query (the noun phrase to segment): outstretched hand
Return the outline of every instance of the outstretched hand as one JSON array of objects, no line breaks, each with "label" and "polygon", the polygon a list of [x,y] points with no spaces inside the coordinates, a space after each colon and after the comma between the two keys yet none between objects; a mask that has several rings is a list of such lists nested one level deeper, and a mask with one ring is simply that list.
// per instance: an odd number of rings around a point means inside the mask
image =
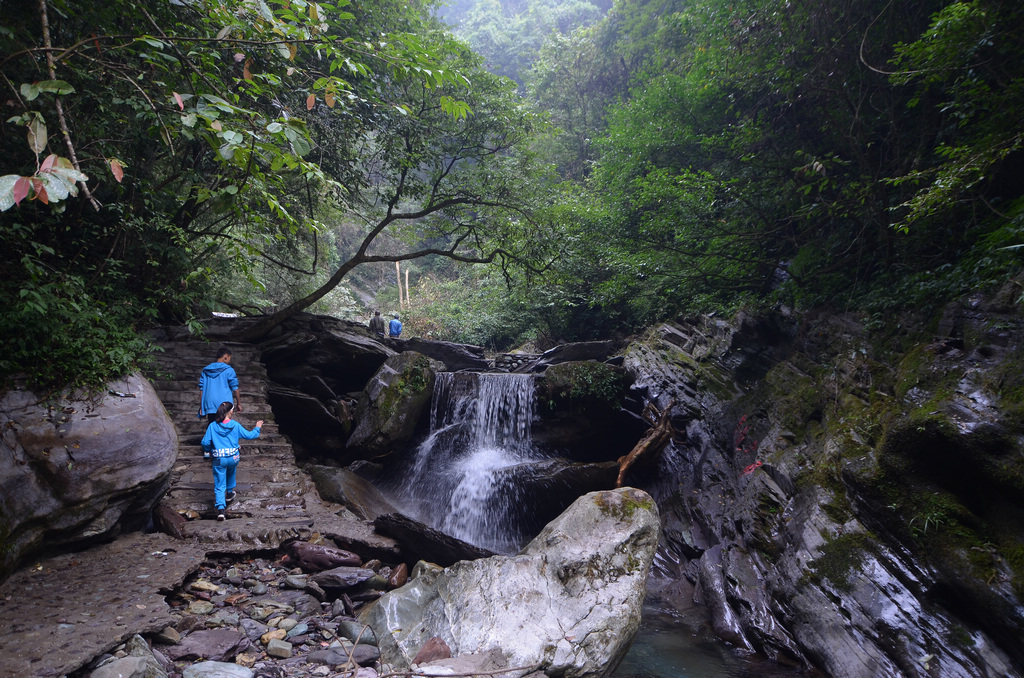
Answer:
[{"label": "outstretched hand", "polygon": [[256,423],[256,427],[259,428],[261,428],[264,422],[263,420],[258,420]]}]

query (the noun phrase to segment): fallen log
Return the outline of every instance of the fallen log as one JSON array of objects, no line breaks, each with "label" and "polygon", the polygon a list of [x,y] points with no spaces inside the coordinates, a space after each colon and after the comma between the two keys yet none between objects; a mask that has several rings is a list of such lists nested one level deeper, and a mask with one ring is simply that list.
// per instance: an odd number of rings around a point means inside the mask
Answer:
[{"label": "fallen log", "polygon": [[619,459],[619,471],[615,486],[617,488],[622,487],[626,472],[641,456],[662,450],[675,436],[675,431],[671,421],[671,412],[675,402],[673,398],[661,412],[653,403],[647,403],[641,416],[652,425],[630,453]]}]

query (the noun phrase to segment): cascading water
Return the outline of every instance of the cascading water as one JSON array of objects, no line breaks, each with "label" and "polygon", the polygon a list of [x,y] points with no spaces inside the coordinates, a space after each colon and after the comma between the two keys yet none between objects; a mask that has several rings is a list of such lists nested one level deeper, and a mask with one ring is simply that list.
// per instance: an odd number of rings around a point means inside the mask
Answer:
[{"label": "cascading water", "polygon": [[431,411],[431,433],[418,449],[409,473],[391,498],[413,517],[459,539],[498,552],[511,552],[518,548],[523,537],[519,520],[517,470],[541,459],[532,444],[530,431],[534,414],[534,383],[531,374],[485,374],[439,373],[437,377]]}]

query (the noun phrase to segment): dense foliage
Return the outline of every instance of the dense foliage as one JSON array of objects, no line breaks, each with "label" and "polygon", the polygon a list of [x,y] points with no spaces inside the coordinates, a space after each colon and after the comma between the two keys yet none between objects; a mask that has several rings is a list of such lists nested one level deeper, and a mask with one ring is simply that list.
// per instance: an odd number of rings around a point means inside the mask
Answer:
[{"label": "dense foliage", "polygon": [[532,222],[519,183],[530,173],[524,158],[507,152],[525,139],[534,122],[517,97],[514,84],[482,70],[479,58],[429,18],[428,7],[417,2],[317,3],[295,0],[174,3],[116,0],[87,7],[58,1],[6,4],[2,63],[9,116],[0,139],[7,174],[0,179],[0,295],[0,376],[23,373],[33,386],[47,388],[71,382],[95,384],[134,365],[144,347],[133,331],[155,321],[188,321],[211,308],[279,304],[293,311],[323,300],[356,265],[440,254],[472,262],[545,255],[520,234]]},{"label": "dense foliage", "polygon": [[[500,348],[613,335],[682,313],[776,304],[864,309],[882,318],[903,306],[928,310],[967,290],[999,283],[1020,266],[1023,247],[1024,46],[1015,36],[1024,8],[1009,0],[933,1],[915,5],[869,2],[617,0],[614,4],[528,0],[433,2],[313,3],[303,0],[236,0],[180,4],[127,0],[86,7],[23,0],[5,5],[2,62],[7,108],[0,144],[6,160],[0,183],[0,374],[24,373],[37,385],[90,382],[130,368],[145,349],[134,330],[157,321],[189,321],[210,309],[282,308],[259,331],[301,308],[358,316],[367,302],[397,310],[393,265],[398,260],[415,273],[409,331]],[[468,42],[455,40],[431,13],[441,13]],[[440,260],[496,264],[473,272]]]}]

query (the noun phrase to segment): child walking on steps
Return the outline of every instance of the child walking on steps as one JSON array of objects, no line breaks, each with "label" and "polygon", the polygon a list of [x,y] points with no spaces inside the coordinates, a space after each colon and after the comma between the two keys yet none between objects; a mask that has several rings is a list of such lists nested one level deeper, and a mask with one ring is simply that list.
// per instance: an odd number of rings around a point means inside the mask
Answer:
[{"label": "child walking on steps", "polygon": [[234,499],[236,482],[236,470],[240,457],[239,439],[256,439],[264,422],[260,419],[251,431],[246,429],[237,422],[229,418],[234,409],[232,402],[223,402],[219,407],[216,414],[216,420],[209,424],[201,443],[205,456],[210,455],[214,482],[214,497],[218,520],[223,522],[226,518],[225,512],[227,503]]}]

